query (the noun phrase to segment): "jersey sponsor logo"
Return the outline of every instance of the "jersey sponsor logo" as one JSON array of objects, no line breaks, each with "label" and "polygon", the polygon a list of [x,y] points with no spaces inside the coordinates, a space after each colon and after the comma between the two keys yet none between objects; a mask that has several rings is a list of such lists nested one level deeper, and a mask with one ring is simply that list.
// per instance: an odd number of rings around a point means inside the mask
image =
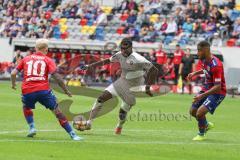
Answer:
[{"label": "jersey sponsor logo", "polygon": [[31,54],[31,58],[35,59],[39,59],[42,60],[46,58],[42,56],[32,55]]},{"label": "jersey sponsor logo", "polygon": [[46,80],[45,77],[31,77],[26,79],[27,82],[32,81],[39,81]]}]

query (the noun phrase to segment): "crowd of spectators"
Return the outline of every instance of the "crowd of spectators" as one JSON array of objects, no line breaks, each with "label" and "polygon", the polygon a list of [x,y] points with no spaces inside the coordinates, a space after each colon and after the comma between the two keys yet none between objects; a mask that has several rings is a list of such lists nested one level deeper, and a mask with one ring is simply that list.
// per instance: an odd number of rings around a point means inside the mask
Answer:
[{"label": "crowd of spectators", "polygon": [[96,40],[117,40],[123,36],[130,36],[134,41],[145,42],[162,42],[165,44],[177,43],[181,45],[190,44],[203,39],[208,39],[214,46],[221,46],[227,41],[227,45],[236,45],[240,44],[240,17],[239,6],[237,6],[235,0],[219,0],[217,4],[211,5],[208,0],[147,0],[137,3],[133,0],[123,0],[120,5],[114,8],[101,6],[97,3],[93,4],[90,0],[0,0],[0,37],[37,38],[42,37],[60,39],[80,39],[84,40],[89,39]]}]

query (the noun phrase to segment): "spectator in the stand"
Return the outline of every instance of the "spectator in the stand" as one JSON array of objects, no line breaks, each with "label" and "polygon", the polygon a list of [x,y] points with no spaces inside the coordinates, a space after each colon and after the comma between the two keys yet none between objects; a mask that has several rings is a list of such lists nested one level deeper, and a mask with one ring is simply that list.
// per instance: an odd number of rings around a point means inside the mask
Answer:
[{"label": "spectator in the stand", "polygon": [[174,62],[174,71],[175,75],[174,84],[177,85],[178,83],[178,82],[179,74],[178,76],[179,71],[179,67],[181,63],[182,59],[182,57],[183,57],[185,53],[184,52],[181,48],[179,44],[177,44],[176,47],[176,49],[174,53],[173,64]]},{"label": "spectator in the stand", "polygon": [[102,24],[106,24],[107,22],[107,15],[101,10],[99,10],[97,14],[96,23],[98,25]]},{"label": "spectator in the stand", "polygon": [[188,3],[186,6],[186,9],[184,11],[186,15],[191,15],[193,10],[193,8],[192,3]]},{"label": "spectator in the stand", "polygon": [[220,3],[218,4],[220,8],[224,8],[226,6],[231,9],[234,9],[236,4],[236,0],[226,0],[224,1],[220,1]]},{"label": "spectator in the stand", "polygon": [[179,35],[179,43],[182,45],[184,45],[188,43],[189,39],[189,38],[192,34],[193,30],[193,24],[191,18],[187,18],[187,21],[183,24],[182,28],[183,32],[180,34]]},{"label": "spectator in the stand", "polygon": [[230,29],[230,27],[232,23],[230,19],[227,15],[227,13],[223,13],[221,20],[220,18],[218,25],[217,23],[218,28],[223,35],[224,32],[229,33]]},{"label": "spectator in the stand", "polygon": [[138,13],[140,14],[144,14],[145,12],[144,8],[144,4],[140,4],[138,8]]},{"label": "spectator in the stand", "polygon": [[130,1],[127,7],[129,11],[130,10],[133,10],[138,11],[138,4],[134,1],[136,0],[130,0]]},{"label": "spectator in the stand", "polygon": [[128,19],[129,15],[129,11],[127,10],[125,10],[122,14],[120,18],[122,22],[123,21],[126,21]]},{"label": "spectator in the stand", "polygon": [[211,45],[215,47],[222,47],[223,42],[222,41],[222,40],[219,35],[219,33],[214,33],[213,39],[212,40]]},{"label": "spectator in the stand", "polygon": [[231,35],[231,37],[236,38],[240,38],[240,17],[238,18],[237,19],[233,27],[233,31]]},{"label": "spectator in the stand", "polygon": [[213,36],[213,35],[217,30],[217,28],[215,20],[213,17],[211,17],[208,22],[207,25],[205,37],[208,38]]},{"label": "spectator in the stand", "polygon": [[38,23],[38,28],[37,32],[39,37],[43,37],[44,34],[46,30],[46,27],[43,21],[40,21],[39,25]]},{"label": "spectator in the stand", "polygon": [[177,32],[177,25],[173,17],[170,17],[168,23],[166,31],[165,30],[165,35],[168,36],[175,36]]},{"label": "spectator in the stand", "polygon": [[130,14],[127,19],[127,23],[130,24],[134,24],[134,23],[137,19],[137,17],[135,11],[136,10],[132,10],[131,9]]},{"label": "spectator in the stand", "polygon": [[202,6],[201,7],[201,12],[200,10],[201,17],[200,15],[199,19],[206,20],[208,17],[208,8],[204,5]]},{"label": "spectator in the stand", "polygon": [[83,8],[87,10],[91,9],[92,5],[90,0],[82,0],[80,4],[80,8]]},{"label": "spectator in the stand", "polygon": [[181,75],[183,83],[182,88],[182,94],[184,94],[184,89],[186,85],[188,86],[189,94],[192,94],[192,87],[191,82],[190,82],[186,79],[189,73],[193,72],[194,70],[194,59],[191,55],[191,52],[190,48],[187,48],[186,52],[182,59],[179,69],[179,75]]},{"label": "spectator in the stand", "polygon": [[160,32],[161,34],[165,33],[165,30],[166,32],[168,25],[166,16],[165,18],[164,16],[163,21],[161,25]]},{"label": "spectator in the stand", "polygon": [[141,38],[140,41],[145,42],[155,42],[156,38],[158,35],[159,34],[155,31],[153,26],[151,25],[150,25],[148,30],[147,31],[147,32],[144,37]]},{"label": "spectator in the stand", "polygon": [[179,7],[177,8],[176,9],[174,15],[173,13],[173,17],[174,17],[177,24],[178,28],[182,27],[183,23],[184,23],[184,19],[182,11],[182,9],[183,8]]},{"label": "spectator in the stand", "polygon": [[192,34],[193,28],[193,24],[191,18],[187,18],[186,22],[183,24],[182,28],[184,35],[188,35]]},{"label": "spectator in the stand", "polygon": [[195,4],[193,10],[191,14],[191,18],[194,19],[200,19],[202,15],[199,7],[199,4]]},{"label": "spectator in the stand", "polygon": [[139,39],[139,31],[133,26],[135,25],[130,25],[129,27],[128,34],[130,38],[134,41],[139,41],[140,37]]},{"label": "spectator in the stand", "polygon": [[69,6],[69,10],[68,13],[69,11],[68,15],[70,15],[66,18],[75,18],[78,11],[77,3],[75,2],[70,2]]},{"label": "spectator in the stand", "polygon": [[202,35],[204,31],[202,25],[202,20],[199,19],[194,23],[193,28],[193,32],[195,37],[198,37],[201,33]]},{"label": "spectator in the stand", "polygon": [[116,10],[119,12],[122,12],[128,9],[129,1],[127,0],[123,0],[121,3],[120,7]]},{"label": "spectator in the stand", "polygon": [[161,27],[162,23],[161,24],[161,20],[159,16],[156,20],[156,22],[154,24],[154,29],[157,31],[159,31]]},{"label": "spectator in the stand", "polygon": [[146,25],[144,25],[141,29],[140,33],[140,37],[143,37],[147,35],[149,30],[148,26]]},{"label": "spectator in the stand", "polygon": [[222,17],[222,15],[220,11],[219,10],[218,6],[214,5],[213,4],[212,9],[210,13],[210,17],[213,17],[216,22],[218,22]]}]

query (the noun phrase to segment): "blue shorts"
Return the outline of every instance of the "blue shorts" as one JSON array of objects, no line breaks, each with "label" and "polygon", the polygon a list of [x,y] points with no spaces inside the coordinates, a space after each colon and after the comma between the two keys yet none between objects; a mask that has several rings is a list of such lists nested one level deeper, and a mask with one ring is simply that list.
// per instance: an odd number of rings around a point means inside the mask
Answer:
[{"label": "blue shorts", "polygon": [[[212,94],[214,95],[210,95],[204,98],[197,102],[192,104],[192,108],[196,108],[197,109],[201,106],[203,105],[204,106],[208,109],[211,114],[213,114],[215,110],[220,104],[223,100],[224,100],[225,96],[220,94]],[[203,93],[204,92],[200,92],[199,94]]]},{"label": "blue shorts", "polygon": [[35,104],[38,102],[44,106],[48,109],[53,110],[57,107],[56,97],[55,96],[51,90],[42,90],[44,91],[39,91],[23,95],[22,96],[22,102],[25,107],[29,107],[30,108],[35,109]]}]

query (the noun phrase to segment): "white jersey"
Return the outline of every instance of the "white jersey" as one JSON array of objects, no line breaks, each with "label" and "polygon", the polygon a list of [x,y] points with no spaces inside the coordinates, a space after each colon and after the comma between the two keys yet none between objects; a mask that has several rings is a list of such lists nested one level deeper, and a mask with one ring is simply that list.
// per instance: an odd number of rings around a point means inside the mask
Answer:
[{"label": "white jersey", "polygon": [[147,73],[152,66],[153,66],[151,62],[150,62],[142,56],[135,52],[134,52],[130,55],[128,57],[124,57],[121,53],[122,52],[119,52],[109,58],[111,62],[119,62],[122,70],[121,77],[108,87],[104,90],[106,90],[113,95],[117,95],[120,96],[124,103],[125,105],[126,103],[128,107],[124,107],[125,112],[126,111],[130,110],[131,106],[135,105],[136,101],[135,96],[132,91],[135,87],[135,90],[141,90],[142,86],[144,86],[144,75],[146,71]]},{"label": "white jersey", "polygon": [[129,80],[132,79],[144,77],[142,76],[153,66],[151,62],[150,62],[145,58],[139,54],[135,52],[134,52],[130,55],[128,57],[124,57],[121,53],[121,51],[119,51],[111,57],[110,56],[110,61],[113,62],[119,62],[122,70],[121,77],[122,78]]}]

